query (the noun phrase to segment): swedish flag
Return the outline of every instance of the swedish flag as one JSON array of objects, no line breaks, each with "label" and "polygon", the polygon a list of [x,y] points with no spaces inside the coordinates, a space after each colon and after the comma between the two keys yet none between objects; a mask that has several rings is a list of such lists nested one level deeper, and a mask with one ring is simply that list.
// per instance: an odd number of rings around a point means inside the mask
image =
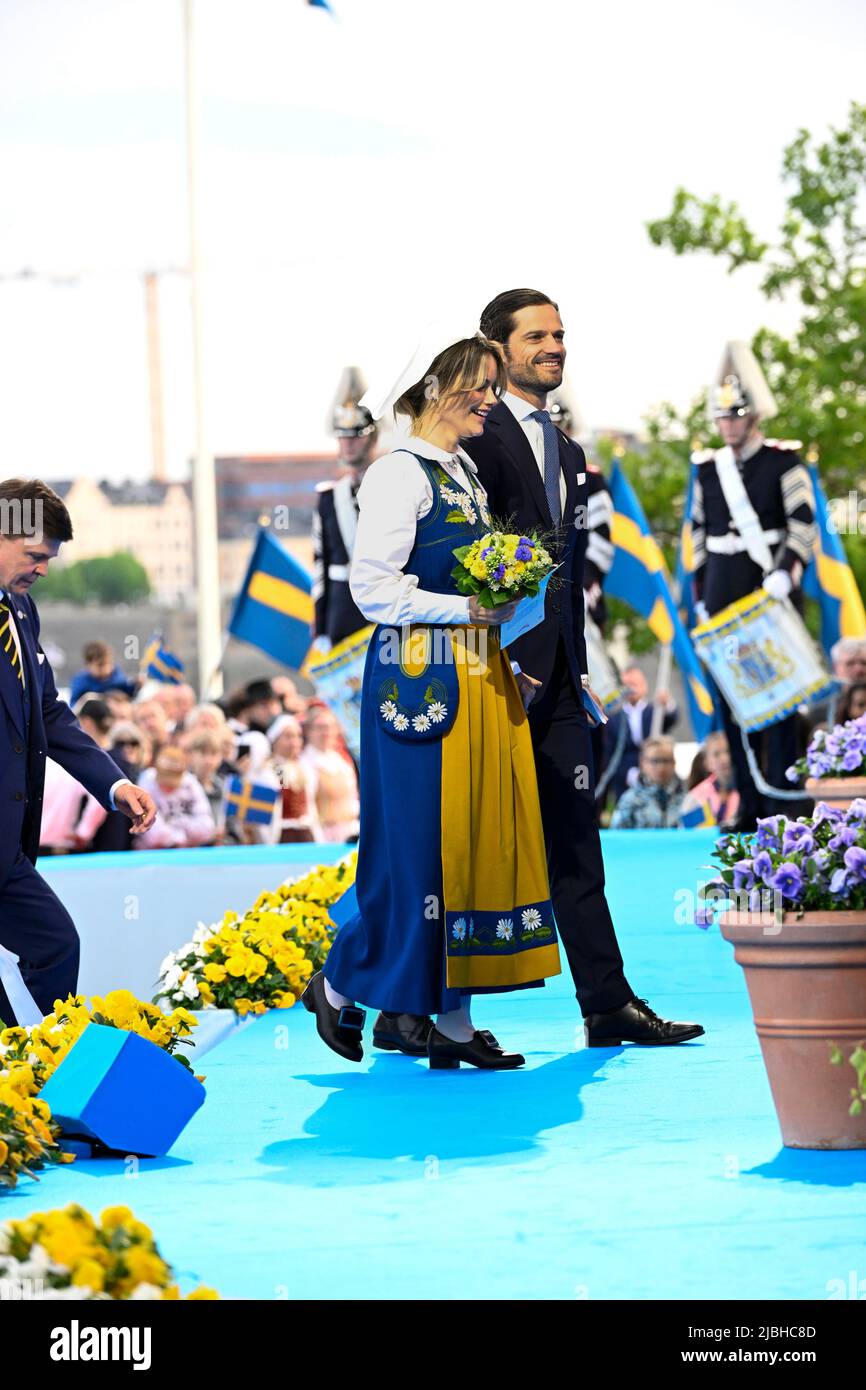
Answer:
[{"label": "swedish flag", "polygon": [[714,826],[717,822],[708,803],[696,803],[683,810],[680,816],[680,827],[687,829]]},{"label": "swedish flag", "polygon": [[314,615],[311,577],[303,568],[265,528],[260,528],[243,586],[236,600],[229,626],[230,635],[256,646],[287,666],[300,668],[311,646],[311,625]]},{"label": "swedish flag", "polygon": [[224,793],[224,804],[226,816],[231,817],[243,823],[254,823],[269,824],[273,817],[274,806],[279,795],[279,789],[267,785],[244,781],[240,776],[233,776],[228,780]]},{"label": "swedish flag", "polygon": [[164,645],[159,634],[155,634],[145,649],[141,664],[148,678],[162,683],[181,684],[183,677],[184,663]]},{"label": "swedish flag", "polygon": [[610,536],[614,547],[614,560],[605,582],[605,592],[621,599],[643,616],[659,642],[672,645],[675,658],[682,674],[695,737],[701,741],[715,726],[715,710],[707,679],[674,604],[664,557],[652,535],[639,501],[619,464],[615,463],[608,478],[614,509]]},{"label": "swedish flag", "polygon": [[821,641],[827,653],[841,637],[866,637],[866,614],[861,596],[837,531],[830,518],[817,467],[812,463],[809,468],[813,486],[818,533],[812,560],[804,573],[803,588],[805,594],[819,603],[821,614]]}]

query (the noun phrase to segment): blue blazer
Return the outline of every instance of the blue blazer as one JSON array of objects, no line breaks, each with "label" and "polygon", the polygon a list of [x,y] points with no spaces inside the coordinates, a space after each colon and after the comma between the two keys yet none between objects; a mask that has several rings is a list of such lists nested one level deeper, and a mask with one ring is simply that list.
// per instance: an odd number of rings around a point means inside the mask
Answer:
[{"label": "blue blazer", "polygon": [[106,809],[110,809],[110,788],[125,775],[117,765],[81,728],[68,705],[59,699],[51,667],[39,643],[40,621],[31,596],[10,594],[9,601],[21,646],[27,697],[7,655],[0,650],[0,805],[2,809],[2,833],[0,837],[0,886],[5,881],[20,849],[34,865],[38,855],[46,758],[50,756],[87,789]]},{"label": "blue blazer", "polygon": [[[544,621],[508,647],[509,656],[518,662],[522,670],[547,685],[554,663],[558,642],[562,639],[574,686],[580,691],[582,674],[588,672],[584,630],[583,572],[588,533],[585,525],[576,525],[577,507],[582,506],[581,518],[585,518],[587,501],[586,464],[581,447],[558,431],[560,464],[566,480],[564,547],[556,557],[562,566],[547,590]],[[501,402],[490,411],[483,435],[462,442],[462,447],[476,465],[494,523],[504,524],[508,530],[546,532],[553,526],[539,467],[524,431],[507,405]]]}]

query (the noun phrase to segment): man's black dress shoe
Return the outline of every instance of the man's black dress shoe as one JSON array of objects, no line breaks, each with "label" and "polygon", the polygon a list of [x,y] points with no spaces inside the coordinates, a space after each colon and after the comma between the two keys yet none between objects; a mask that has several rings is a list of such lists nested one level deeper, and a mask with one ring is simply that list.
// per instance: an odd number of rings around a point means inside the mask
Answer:
[{"label": "man's black dress shoe", "polygon": [[363,1056],[361,1040],[366,1011],[353,1005],[347,1005],[337,1010],[329,1004],[324,989],[324,978],[321,971],[317,971],[311,978],[301,996],[301,1001],[306,1009],[315,1015],[317,1030],[323,1041],[339,1055],[349,1060],[360,1062]]},{"label": "man's black dress shoe", "polygon": [[383,1050],[395,1050],[410,1056],[427,1056],[427,1038],[433,1026],[430,1016],[405,1013],[389,1013],[384,1011],[379,1013],[373,1028],[373,1045]]},{"label": "man's black dress shoe", "polygon": [[627,1042],[648,1046],[673,1045],[696,1038],[704,1034],[704,1028],[698,1023],[664,1021],[651,1009],[646,1000],[635,998],[613,1012],[589,1014],[584,1019],[586,1047],[612,1047]]},{"label": "man's black dress shoe", "polygon": [[434,1025],[428,1036],[427,1047],[430,1069],[455,1069],[463,1062],[484,1069],[512,1069],[525,1064],[525,1058],[517,1053],[506,1053],[496,1042],[492,1043],[481,1033],[477,1031],[469,1042],[457,1042],[441,1034]]}]

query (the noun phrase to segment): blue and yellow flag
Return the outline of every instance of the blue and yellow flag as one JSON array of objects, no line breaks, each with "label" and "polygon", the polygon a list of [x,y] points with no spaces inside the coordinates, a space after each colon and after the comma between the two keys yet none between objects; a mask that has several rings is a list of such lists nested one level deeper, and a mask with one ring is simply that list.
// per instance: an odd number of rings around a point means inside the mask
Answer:
[{"label": "blue and yellow flag", "polygon": [[311,646],[311,626],[314,616],[311,577],[304,569],[265,528],[260,528],[243,586],[237,598],[228,629],[231,635],[258,647],[276,660],[290,667],[300,668]]},{"label": "blue and yellow flag", "polygon": [[242,823],[253,823],[268,824],[272,821],[275,804],[280,793],[279,789],[267,785],[244,781],[240,776],[233,776],[228,779],[224,793],[224,806],[226,816],[237,820]]},{"label": "blue and yellow flag", "polygon": [[686,807],[680,814],[680,827],[686,829],[716,826],[717,821],[708,803],[695,803]]},{"label": "blue and yellow flag", "polygon": [[148,678],[162,683],[181,684],[183,679],[184,664],[162,641],[161,634],[155,634],[145,648],[141,663],[141,667]]},{"label": "blue and yellow flag", "polygon": [[700,741],[713,729],[716,719],[713,700],[707,678],[676,609],[670,587],[669,576],[661,550],[651,534],[645,515],[638,499],[619,464],[615,462],[608,480],[613,501],[614,511],[610,536],[614,547],[614,561],[605,581],[605,592],[621,599],[647,620],[648,626],[660,643],[672,645],[674,656],[682,674],[695,737]]},{"label": "blue and yellow flag", "polygon": [[827,654],[841,637],[866,637],[866,611],[836,527],[828,512],[827,502],[816,465],[810,464],[809,470],[814,490],[818,531],[813,560],[806,568],[803,579],[803,590],[806,595],[819,603],[821,615],[821,640]]}]

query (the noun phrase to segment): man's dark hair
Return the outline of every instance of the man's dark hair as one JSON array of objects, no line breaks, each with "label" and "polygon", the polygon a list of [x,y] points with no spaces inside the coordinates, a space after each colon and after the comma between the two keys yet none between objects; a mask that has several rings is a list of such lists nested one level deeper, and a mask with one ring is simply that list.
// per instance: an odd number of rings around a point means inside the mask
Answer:
[{"label": "man's dark hair", "polygon": [[482,334],[493,341],[505,344],[513,331],[515,326],[514,318],[516,313],[525,307],[549,305],[558,310],[558,306],[551,298],[539,291],[525,288],[519,288],[502,292],[489,302],[482,312],[479,326]]},{"label": "man's dark hair", "polygon": [[86,699],[77,709],[77,717],[90,719],[102,733],[108,733],[114,722],[110,708],[104,700],[95,697]]},{"label": "man's dark hair", "polygon": [[73,530],[68,510],[59,495],[42,481],[12,478],[0,482],[0,533],[5,536],[18,535],[22,515],[27,526],[32,525],[32,517],[38,518],[37,525],[43,539],[65,542],[73,539]]},{"label": "man's dark hair", "polygon": [[242,708],[246,708],[257,703],[275,698],[273,689],[269,680],[263,679],[257,679],[252,681],[245,687]]}]

